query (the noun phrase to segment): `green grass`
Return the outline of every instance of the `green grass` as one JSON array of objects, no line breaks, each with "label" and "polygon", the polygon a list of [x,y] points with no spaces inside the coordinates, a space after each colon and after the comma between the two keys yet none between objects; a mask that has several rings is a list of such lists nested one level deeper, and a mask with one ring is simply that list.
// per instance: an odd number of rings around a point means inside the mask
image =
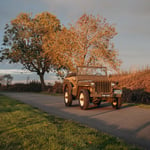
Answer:
[{"label": "green grass", "polygon": [[150,105],[146,104],[137,104],[137,106],[141,108],[150,109]]},{"label": "green grass", "polygon": [[43,112],[26,104],[24,104],[13,99],[11,99],[5,96],[0,95],[0,150],[58,150],[106,150],[135,150],[140,148],[125,144],[122,140],[96,130],[80,124],[67,120],[61,119]]},{"label": "green grass", "polygon": [[125,103],[121,106],[125,108],[126,107],[130,107],[135,106],[145,109],[150,109],[150,105],[149,104],[145,104],[131,103]]}]

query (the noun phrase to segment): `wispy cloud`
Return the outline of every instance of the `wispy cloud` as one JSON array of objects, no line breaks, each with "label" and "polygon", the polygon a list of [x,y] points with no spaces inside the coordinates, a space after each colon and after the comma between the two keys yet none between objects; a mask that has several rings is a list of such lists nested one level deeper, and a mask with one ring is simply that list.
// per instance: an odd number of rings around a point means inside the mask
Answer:
[{"label": "wispy cloud", "polygon": [[14,69],[0,69],[0,74],[31,74],[33,73],[27,70],[15,69]]}]

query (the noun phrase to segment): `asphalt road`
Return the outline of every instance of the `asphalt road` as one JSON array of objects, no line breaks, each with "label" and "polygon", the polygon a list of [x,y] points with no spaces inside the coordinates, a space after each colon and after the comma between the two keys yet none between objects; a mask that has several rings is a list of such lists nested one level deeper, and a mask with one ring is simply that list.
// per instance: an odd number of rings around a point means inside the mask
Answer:
[{"label": "asphalt road", "polygon": [[121,109],[117,110],[113,109],[108,103],[102,103],[100,107],[98,108],[95,107],[91,105],[90,104],[90,108],[87,110],[81,110],[78,104],[78,101],[73,101],[73,106],[69,107],[65,107],[62,96],[53,96],[31,93],[2,93],[10,97],[12,97],[25,103],[29,104],[42,110],[50,114],[52,114],[63,118],[72,120],[85,124],[89,126],[110,134],[119,137],[123,139],[128,143],[137,145],[141,146],[145,149],[146,149],[150,150],[150,109],[140,108],[138,106],[124,105],[123,105]]}]

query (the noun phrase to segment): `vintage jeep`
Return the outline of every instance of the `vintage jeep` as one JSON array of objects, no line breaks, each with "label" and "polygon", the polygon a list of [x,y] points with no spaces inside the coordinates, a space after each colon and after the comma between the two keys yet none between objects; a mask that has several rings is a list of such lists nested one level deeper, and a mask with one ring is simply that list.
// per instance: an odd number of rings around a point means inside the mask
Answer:
[{"label": "vintage jeep", "polygon": [[77,72],[68,74],[68,75],[64,80],[63,86],[64,96],[64,102],[66,106],[70,106],[72,105],[72,101],[77,99],[79,100],[79,104],[82,110],[83,108],[84,110],[88,108],[90,102],[98,106],[100,105],[101,101],[107,101],[111,103],[113,108],[119,109],[121,106],[122,102],[121,98],[122,94],[122,90],[118,87],[118,83],[116,82],[112,82],[107,75],[107,68],[105,67],[94,67],[81,66],[77,67]]}]

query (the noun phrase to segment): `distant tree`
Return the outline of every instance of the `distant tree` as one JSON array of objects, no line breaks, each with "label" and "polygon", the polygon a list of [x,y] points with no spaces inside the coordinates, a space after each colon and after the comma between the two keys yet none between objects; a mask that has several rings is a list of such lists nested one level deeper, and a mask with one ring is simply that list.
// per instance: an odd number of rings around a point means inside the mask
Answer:
[{"label": "distant tree", "polygon": [[2,59],[7,59],[12,63],[21,63],[24,67],[26,69],[32,72],[36,72],[40,79],[42,86],[43,90],[45,86],[44,77],[45,72],[48,72],[53,70],[53,65],[51,60],[48,56],[44,55],[43,44],[46,36],[49,35],[49,38],[53,37],[53,34],[59,30],[60,30],[60,21],[53,15],[47,12],[43,12],[43,13],[36,15],[33,19],[30,14],[22,13],[15,18],[17,19],[12,20],[10,25],[6,25],[5,29],[4,42],[5,48],[2,52]]},{"label": "distant tree", "polygon": [[[50,44],[53,43],[47,38],[47,42],[44,46],[47,54],[53,58],[54,63],[59,66],[60,70],[64,68],[64,69],[71,70],[75,70],[76,66],[81,65],[90,65],[99,66],[103,65],[108,67],[114,70],[118,69],[121,63],[121,62],[118,58],[118,54],[116,48],[115,50],[114,45],[111,41],[111,40],[117,33],[114,26],[107,23],[105,18],[102,17],[84,14],[78,20],[75,24],[70,25],[70,28],[68,29],[64,27],[60,32],[57,32],[54,44]],[[54,47],[51,50],[50,47]]]},{"label": "distant tree", "polygon": [[8,87],[11,83],[13,79],[13,77],[9,74],[4,75],[2,76],[2,80],[3,84],[4,84]]}]

